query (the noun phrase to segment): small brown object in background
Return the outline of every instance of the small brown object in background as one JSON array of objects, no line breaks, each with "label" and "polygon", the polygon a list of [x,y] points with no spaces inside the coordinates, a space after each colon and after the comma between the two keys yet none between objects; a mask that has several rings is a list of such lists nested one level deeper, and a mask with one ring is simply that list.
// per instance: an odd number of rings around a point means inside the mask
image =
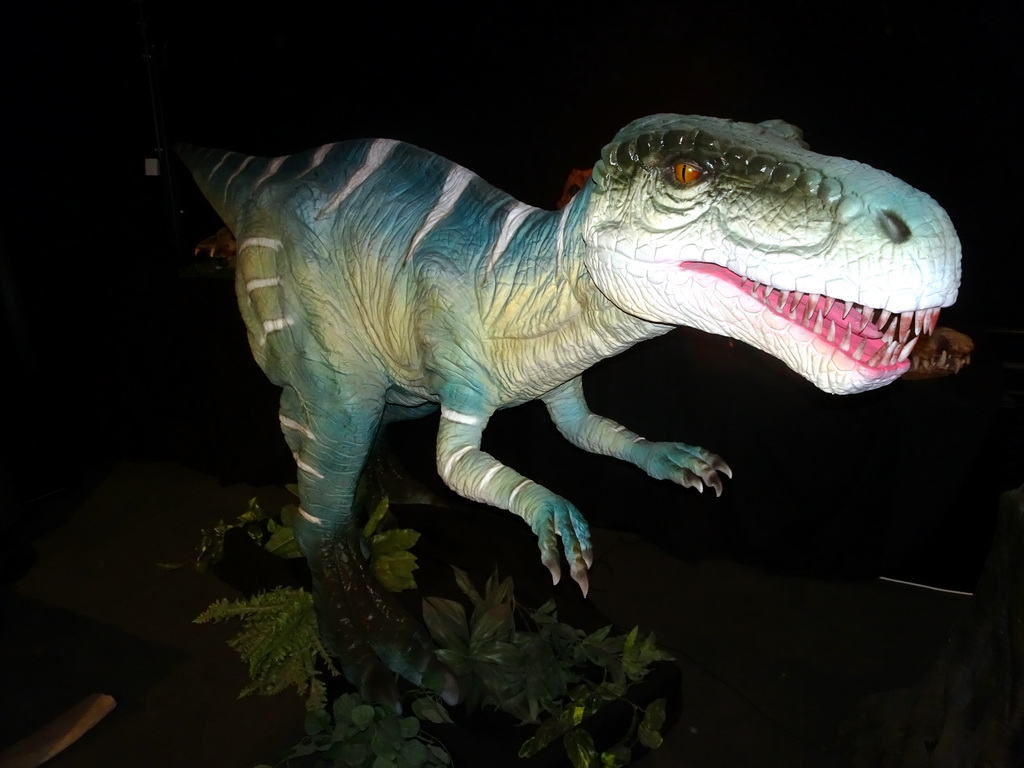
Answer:
[{"label": "small brown object in background", "polygon": [[234,267],[237,250],[237,246],[235,238],[231,231],[226,227],[222,227],[216,234],[201,241],[194,249],[194,256],[204,256],[208,258],[222,260],[230,267]]},{"label": "small brown object in background", "polygon": [[100,721],[116,707],[116,701],[108,694],[92,694],[58,717],[31,735],[0,753],[0,768],[36,768],[66,749]]},{"label": "small brown object in background", "polygon": [[560,209],[567,205],[574,195],[580,191],[591,176],[592,169],[573,169],[570,173],[563,187],[562,193],[556,204],[556,209]]},{"label": "small brown object in background", "polygon": [[907,380],[920,380],[944,377],[959,373],[962,368],[970,363],[971,355],[974,349],[974,344],[970,337],[947,327],[937,327],[931,335],[923,337],[915,347],[910,357],[911,369],[900,378]]}]

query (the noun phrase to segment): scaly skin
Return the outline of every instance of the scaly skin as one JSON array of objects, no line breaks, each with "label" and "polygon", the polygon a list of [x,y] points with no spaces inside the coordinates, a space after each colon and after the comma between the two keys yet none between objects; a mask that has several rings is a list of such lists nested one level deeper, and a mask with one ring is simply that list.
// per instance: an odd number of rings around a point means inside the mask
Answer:
[{"label": "scaly skin", "polygon": [[930,198],[888,175],[863,165],[809,152],[796,129],[778,121],[757,125],[662,114],[626,126],[604,150],[591,178],[562,211],[542,211],[517,202],[465,169],[416,147],[388,140],[352,141],[273,160],[185,146],[178,149],[205,194],[238,239],[237,296],[255,358],[271,380],[282,387],[281,425],[298,464],[301,507],[297,537],[313,571],[322,634],[351,680],[376,699],[394,699],[392,670],[414,681],[437,664],[421,632],[367,576],[352,506],[356,483],[381,424],[441,409],[436,458],[443,481],[462,496],[511,510],[537,533],[542,560],[558,581],[560,569],[559,537],[573,577],[586,592],[591,550],[588,526],[575,506],[481,451],[481,435],[494,411],[540,398],[563,436],[585,450],[629,460],[653,477],[719,493],[730,467],[714,453],[682,443],[651,442],[588,410],[580,375],[597,361],[682,324],[733,336],[773,353],[824,390],[842,394],[882,386],[904,373],[915,336],[933,328],[939,309],[955,300],[959,277],[959,244],[947,216]]}]

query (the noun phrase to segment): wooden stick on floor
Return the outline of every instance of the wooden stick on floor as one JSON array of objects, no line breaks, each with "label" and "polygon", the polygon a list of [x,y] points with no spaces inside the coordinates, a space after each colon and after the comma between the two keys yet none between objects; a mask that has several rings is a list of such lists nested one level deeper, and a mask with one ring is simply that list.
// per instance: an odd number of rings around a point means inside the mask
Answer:
[{"label": "wooden stick on floor", "polygon": [[106,694],[92,694],[58,717],[31,735],[0,753],[0,768],[36,768],[61,752],[80,738],[115,708],[116,702],[113,697]]}]

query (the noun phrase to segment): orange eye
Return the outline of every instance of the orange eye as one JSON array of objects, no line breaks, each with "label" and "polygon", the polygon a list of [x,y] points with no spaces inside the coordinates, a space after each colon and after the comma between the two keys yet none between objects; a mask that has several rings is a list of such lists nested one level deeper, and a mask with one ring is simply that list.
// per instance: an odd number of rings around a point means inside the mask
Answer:
[{"label": "orange eye", "polygon": [[703,171],[698,167],[688,163],[679,163],[675,165],[674,172],[676,180],[684,184],[689,184],[698,180],[703,175]]}]

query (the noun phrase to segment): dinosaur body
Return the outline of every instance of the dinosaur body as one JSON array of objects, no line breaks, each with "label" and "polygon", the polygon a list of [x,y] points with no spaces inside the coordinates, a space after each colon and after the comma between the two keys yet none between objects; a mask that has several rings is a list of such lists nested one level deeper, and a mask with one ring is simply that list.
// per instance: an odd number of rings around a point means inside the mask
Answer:
[{"label": "dinosaur body", "polygon": [[388,697],[390,669],[416,680],[436,662],[416,626],[390,604],[366,572],[352,509],[354,487],[379,428],[390,421],[441,409],[436,458],[439,474],[455,492],[517,513],[537,533],[542,559],[557,581],[560,571],[559,537],[573,577],[585,588],[591,545],[586,522],[573,505],[480,450],[482,432],[495,410],[541,398],[562,435],[584,449],[631,461],[653,477],[721,492],[719,473],[732,474],[721,457],[685,443],[652,443],[587,409],[580,375],[597,361],[681,324],[726,334],[765,348],[827,392],[855,392],[886,384],[905,372],[916,337],[934,327],[939,308],[955,300],[959,276],[959,246],[948,218],[931,199],[881,171],[808,151],[795,128],[779,122],[754,125],[662,114],[629,125],[605,148],[589,182],[561,211],[544,211],[520,203],[454,163],[413,146],[384,139],[339,143],[288,157],[266,158],[188,147],[178,149],[205,194],[238,240],[236,292],[255,358],[271,380],[283,388],[280,422],[298,467],[302,523],[296,535],[313,571],[322,631],[349,678],[377,697]]}]

